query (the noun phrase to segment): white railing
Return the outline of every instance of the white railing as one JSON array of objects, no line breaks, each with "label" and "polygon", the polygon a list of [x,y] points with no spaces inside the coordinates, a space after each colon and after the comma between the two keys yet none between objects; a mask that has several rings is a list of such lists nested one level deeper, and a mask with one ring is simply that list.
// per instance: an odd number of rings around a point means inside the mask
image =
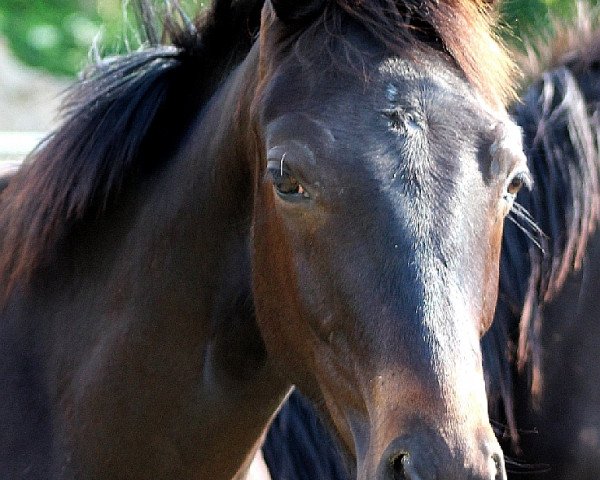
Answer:
[{"label": "white railing", "polygon": [[45,134],[40,132],[0,132],[0,161],[7,161],[5,160],[16,161],[21,160],[43,139]]}]

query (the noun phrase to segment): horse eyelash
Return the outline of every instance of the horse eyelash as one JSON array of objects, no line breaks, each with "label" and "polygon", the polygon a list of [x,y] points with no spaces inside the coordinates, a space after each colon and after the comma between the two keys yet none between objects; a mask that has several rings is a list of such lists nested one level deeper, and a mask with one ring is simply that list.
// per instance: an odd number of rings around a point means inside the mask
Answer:
[{"label": "horse eyelash", "polygon": [[284,170],[284,162],[286,155],[286,153],[283,153],[282,157],[280,161],[280,175],[283,176]]}]

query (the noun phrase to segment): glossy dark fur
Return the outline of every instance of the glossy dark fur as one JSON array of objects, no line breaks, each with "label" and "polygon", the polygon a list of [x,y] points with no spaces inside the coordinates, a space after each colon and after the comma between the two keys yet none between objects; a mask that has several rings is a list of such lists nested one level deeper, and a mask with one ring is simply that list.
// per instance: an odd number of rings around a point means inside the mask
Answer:
[{"label": "glossy dark fur", "polygon": [[[491,324],[497,293],[499,256],[504,218],[528,174],[519,132],[502,105],[510,91],[510,63],[491,34],[492,6],[485,0],[331,0],[217,1],[192,23],[170,2],[164,35],[149,28],[156,18],[148,2],[141,2],[149,48],[91,66],[66,99],[64,124],[41,144],[0,190],[0,477],[36,479],[243,479],[276,410],[294,384],[318,404],[358,479],[502,480],[506,477],[500,447],[490,427],[479,340]],[[160,38],[171,38],[172,46],[159,45]]]},{"label": "glossy dark fur", "polygon": [[[598,152],[600,133],[600,32],[575,32],[568,50],[551,71],[547,71],[524,95],[522,104],[515,106],[515,117],[524,129],[530,168],[539,188],[530,195],[526,193],[520,201],[550,237],[545,245],[546,257],[530,247],[528,256],[524,254],[526,241],[507,228],[505,238],[507,253],[502,269],[509,269],[504,278],[528,278],[526,285],[522,279],[518,288],[511,288],[508,280],[500,282],[504,300],[499,304],[506,317],[503,321],[514,329],[519,324],[520,336],[511,336],[516,348],[512,353],[516,362],[514,407],[516,427],[523,429],[517,451],[524,462],[547,466],[547,471],[537,477],[551,480],[593,480],[600,476],[600,357],[600,300],[597,292],[600,279],[600,238],[597,227],[600,210],[600,156]],[[514,314],[522,309],[521,322]]]},{"label": "glossy dark fur", "polygon": [[[592,480],[600,477],[600,302],[600,235],[597,229],[600,200],[598,139],[600,135],[600,35],[588,29],[574,31],[570,28],[554,41],[562,53],[541,52],[555,57],[550,69],[541,73],[514,107],[513,114],[524,131],[525,150],[535,183],[534,190],[519,195],[518,200],[531,214],[533,219],[547,234],[546,238],[536,233],[529,223],[514,212],[513,216],[541,246],[536,246],[520,227],[507,220],[503,238],[499,299],[493,325],[482,341],[490,410],[508,458],[509,479]],[[314,410],[296,391],[274,422],[266,441],[264,453],[274,478],[287,480],[316,478],[344,480],[350,478],[335,441],[328,435],[325,427],[313,418]],[[552,45],[542,45],[537,48],[552,49]]]}]

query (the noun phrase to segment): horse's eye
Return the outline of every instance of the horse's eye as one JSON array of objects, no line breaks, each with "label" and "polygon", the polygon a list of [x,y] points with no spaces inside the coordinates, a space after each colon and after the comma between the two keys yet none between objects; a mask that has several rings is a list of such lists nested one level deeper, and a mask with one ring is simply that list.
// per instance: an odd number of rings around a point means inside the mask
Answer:
[{"label": "horse's eye", "polygon": [[269,162],[267,169],[272,182],[277,192],[282,198],[289,199],[296,197],[308,198],[308,194],[304,188],[295,177],[290,174],[285,168],[282,168],[279,162]]},{"label": "horse's eye", "polygon": [[507,187],[507,193],[514,196],[520,191],[523,186],[529,187],[532,184],[531,179],[528,173],[523,171],[518,173],[513,176],[509,183]]}]

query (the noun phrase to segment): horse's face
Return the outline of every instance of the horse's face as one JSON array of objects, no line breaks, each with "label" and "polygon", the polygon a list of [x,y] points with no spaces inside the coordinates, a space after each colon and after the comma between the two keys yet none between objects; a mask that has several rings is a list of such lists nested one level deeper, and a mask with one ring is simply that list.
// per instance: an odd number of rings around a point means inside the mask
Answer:
[{"label": "horse's face", "polygon": [[503,218],[527,172],[517,129],[504,117],[491,113],[441,55],[417,62],[393,57],[375,45],[355,26],[347,33],[358,48],[372,52],[355,68],[332,67],[329,52],[311,56],[306,42],[324,43],[323,35],[316,31],[299,39],[298,49],[309,57],[299,62],[295,52],[275,47],[286,27],[266,9],[261,35],[262,51],[269,54],[261,61],[263,90],[255,101],[259,134],[264,147],[256,175],[253,239],[255,299],[259,323],[269,352],[290,379],[323,404],[345,445],[357,457],[359,478],[503,478],[501,454],[490,427],[487,412],[479,340],[491,323],[496,297]]}]

